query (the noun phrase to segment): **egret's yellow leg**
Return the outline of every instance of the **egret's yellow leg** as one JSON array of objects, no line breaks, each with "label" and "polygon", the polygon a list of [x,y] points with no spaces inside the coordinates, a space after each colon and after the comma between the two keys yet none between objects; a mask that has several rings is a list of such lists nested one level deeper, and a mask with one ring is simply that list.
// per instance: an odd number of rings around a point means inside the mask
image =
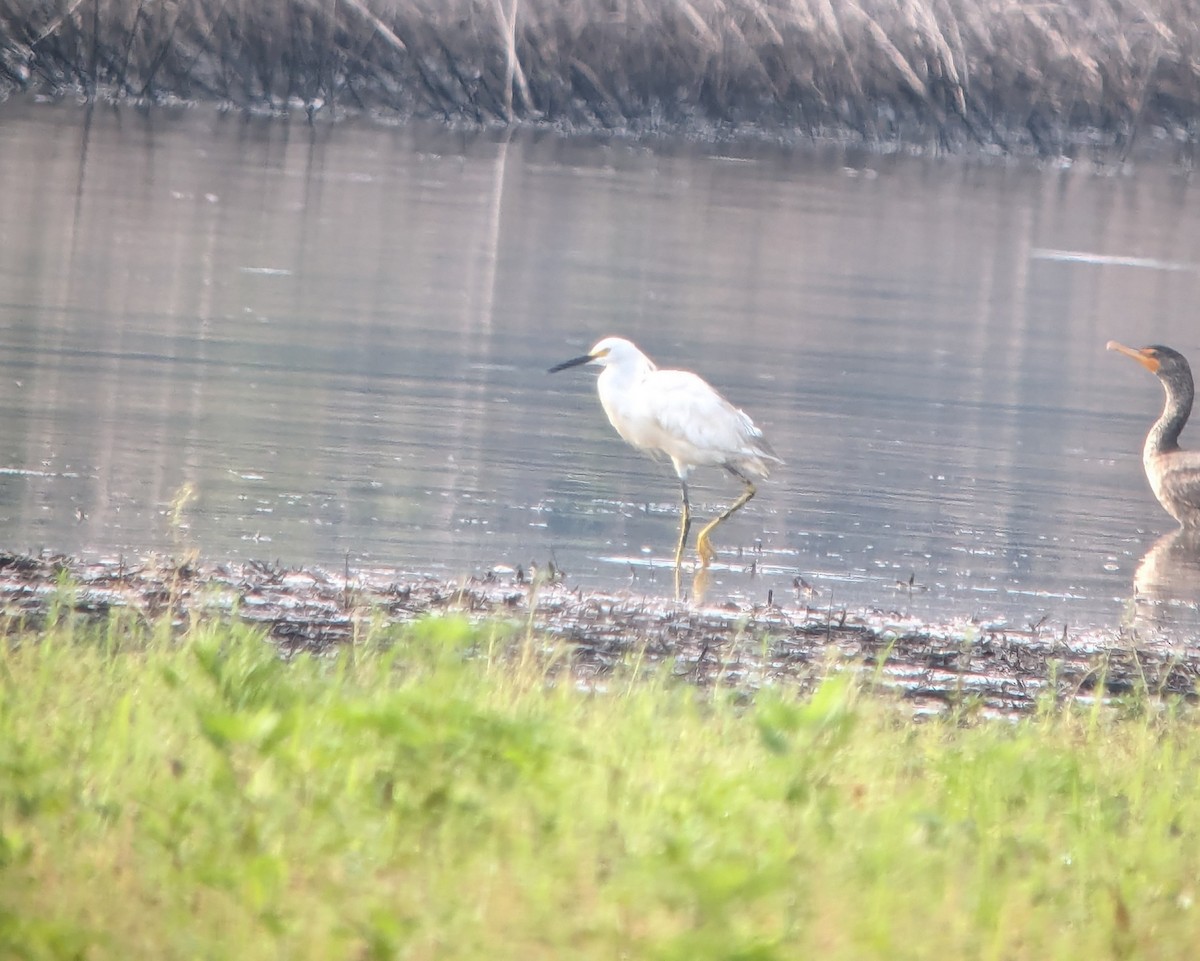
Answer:
[{"label": "egret's yellow leg", "polygon": [[675,558],[675,567],[677,571],[681,567],[682,559],[691,523],[691,513],[687,487],[685,482],[681,480],[682,514],[680,535]]},{"label": "egret's yellow leg", "polygon": [[756,486],[739,471],[727,466],[728,470],[744,482],[746,487],[742,495],[726,510],[702,529],[697,539],[697,552],[703,567],[707,568],[716,554],[710,543],[710,534],[719,524],[726,520],[756,495]]}]

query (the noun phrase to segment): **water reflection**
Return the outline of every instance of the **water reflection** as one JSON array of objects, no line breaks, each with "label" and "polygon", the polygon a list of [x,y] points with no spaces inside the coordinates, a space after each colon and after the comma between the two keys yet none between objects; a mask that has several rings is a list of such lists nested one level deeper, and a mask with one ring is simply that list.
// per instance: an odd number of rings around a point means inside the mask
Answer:
[{"label": "water reflection", "polygon": [[1184,625],[1194,628],[1200,625],[1197,612],[1200,601],[1200,529],[1181,528],[1159,538],[1143,557],[1134,575],[1133,584],[1138,617],[1142,624],[1162,628]]},{"label": "water reflection", "polygon": [[[1111,624],[1119,618],[1147,538],[1170,523],[1146,491],[1139,458],[1147,387],[1103,352],[1108,338],[1197,348],[1191,312],[1200,242],[1192,182],[1163,169],[1128,177],[1014,165],[981,166],[763,149],[729,152],[343,124],[318,128],[205,114],[97,113],[87,134],[77,111],[7,103],[0,194],[0,525],[9,548],[114,553],[193,549],[210,558],[236,556],[466,574],[551,560],[577,584],[669,594],[678,505],[672,475],[613,436],[586,377],[564,385],[542,372],[611,333],[630,337],[663,365],[695,370],[756,419],[786,463],[722,530],[707,599],[791,597],[798,577],[828,606],[894,606],[918,615]],[[698,521],[728,506],[729,488],[718,474],[693,485]]]}]

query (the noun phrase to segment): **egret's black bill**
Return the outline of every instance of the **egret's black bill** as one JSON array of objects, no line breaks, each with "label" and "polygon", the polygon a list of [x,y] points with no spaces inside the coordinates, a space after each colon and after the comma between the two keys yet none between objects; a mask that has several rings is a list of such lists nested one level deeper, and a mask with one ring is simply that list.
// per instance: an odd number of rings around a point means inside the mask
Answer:
[{"label": "egret's black bill", "polygon": [[589,353],[558,364],[548,369],[548,373],[555,373],[573,367],[585,364],[594,359]]}]

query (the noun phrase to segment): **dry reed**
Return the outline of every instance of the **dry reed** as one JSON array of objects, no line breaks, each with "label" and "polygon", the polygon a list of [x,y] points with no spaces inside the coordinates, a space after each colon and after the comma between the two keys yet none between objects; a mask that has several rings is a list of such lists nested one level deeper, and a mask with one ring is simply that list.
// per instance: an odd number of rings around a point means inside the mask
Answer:
[{"label": "dry reed", "polygon": [[1189,0],[579,0],[149,0],[7,0],[0,8],[0,84],[11,89],[137,101],[214,100],[250,109],[365,110],[477,123],[545,122],[573,129],[678,130],[702,134],[750,130],[776,136],[851,137],[871,143],[976,144],[1051,152],[1083,139],[1128,149],[1138,133],[1191,141],[1200,115],[1200,23]]}]

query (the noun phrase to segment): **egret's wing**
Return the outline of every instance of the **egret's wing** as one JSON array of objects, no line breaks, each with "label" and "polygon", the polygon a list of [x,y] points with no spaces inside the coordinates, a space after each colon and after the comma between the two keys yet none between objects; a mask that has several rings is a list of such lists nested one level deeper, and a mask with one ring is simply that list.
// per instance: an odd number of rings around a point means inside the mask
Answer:
[{"label": "egret's wing", "polygon": [[643,403],[664,437],[678,442],[678,450],[673,450],[665,440],[662,448],[688,462],[698,464],[717,464],[745,457],[773,456],[760,431],[746,414],[732,405],[697,374],[679,370],[658,370],[644,382]]}]

